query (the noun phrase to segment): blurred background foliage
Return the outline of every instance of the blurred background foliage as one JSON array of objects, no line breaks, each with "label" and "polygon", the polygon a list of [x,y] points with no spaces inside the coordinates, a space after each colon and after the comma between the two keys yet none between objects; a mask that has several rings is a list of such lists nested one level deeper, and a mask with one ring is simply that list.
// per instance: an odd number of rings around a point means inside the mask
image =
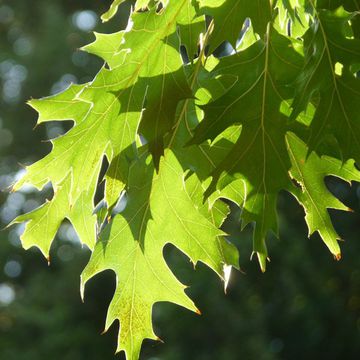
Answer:
[{"label": "blurred background foliage", "polygon": [[[360,352],[360,243],[359,239],[360,219],[360,188],[356,183],[351,186],[329,177],[327,186],[352,209],[353,213],[330,212],[338,230],[346,242],[342,243],[343,259],[335,263],[317,235],[307,239],[303,212],[294,199],[283,192],[279,198],[280,239],[270,238],[271,263],[266,274],[261,274],[255,261],[250,262],[251,228],[240,231],[239,210],[234,209],[225,226],[240,251],[241,272],[233,272],[226,297],[221,283],[212,272],[200,264],[195,273],[186,258],[170,246],[165,249],[166,257],[175,274],[190,287],[188,291],[204,315],[199,316],[170,304],[157,304],[154,309],[154,321],[158,334],[166,343],[145,343],[142,359],[163,360],[257,359],[262,360],[295,359],[358,359]],[[124,27],[129,9],[128,4],[122,7],[117,17],[110,24],[100,24],[98,16],[108,7],[110,0],[0,0],[0,188],[0,219],[2,228],[17,215],[37,207],[50,192],[38,194],[29,187],[14,195],[8,192],[8,187],[23,171],[20,164],[31,163],[47,154],[50,145],[45,140],[65,132],[69,124],[49,123],[33,130],[37,114],[24,103],[31,97],[42,97],[62,90],[72,82],[81,83],[91,80],[102,65],[101,60],[76,50],[93,40],[92,29],[101,32],[115,31]],[[60,230],[52,250],[52,262],[50,268],[36,249],[26,252],[21,249],[19,237],[24,227],[14,227],[0,231],[0,359],[15,360],[83,360],[114,359],[117,326],[101,337],[107,306],[114,290],[114,275],[110,272],[102,273],[87,286],[85,304],[81,303],[79,291],[79,275],[89,256],[89,251],[81,248],[70,225],[65,223]]]}]

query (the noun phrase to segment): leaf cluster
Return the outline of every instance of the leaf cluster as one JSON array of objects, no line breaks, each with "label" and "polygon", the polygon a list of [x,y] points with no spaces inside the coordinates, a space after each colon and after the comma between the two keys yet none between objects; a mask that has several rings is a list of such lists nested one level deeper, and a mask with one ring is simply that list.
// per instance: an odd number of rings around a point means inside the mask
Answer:
[{"label": "leaf cluster", "polygon": [[[134,3],[127,29],[111,34],[95,34],[96,40],[82,49],[103,58],[104,65],[91,83],[71,86],[61,94],[28,102],[39,112],[38,124],[54,121],[72,120],[74,125],[66,134],[52,140],[52,150],[48,155],[27,168],[26,175],[14,185],[14,191],[29,183],[40,190],[51,181],[55,196],[40,207],[15,219],[13,223],[27,222],[22,241],[24,248],[35,246],[49,259],[50,246],[64,218],[71,222],[82,242],[92,250],[92,256],[81,276],[82,296],[87,281],[100,272],[110,269],[116,273],[116,290],[107,314],[106,329],[116,320],[120,321],[118,351],[125,351],[127,359],[137,360],[144,338],[157,339],[152,326],[152,307],[157,302],[168,301],[199,312],[163,259],[163,247],[170,242],[186,255],[194,265],[200,261],[212,269],[227,283],[232,267],[239,268],[237,248],[227,240],[221,226],[229,212],[229,201],[241,207],[242,225],[253,224],[253,253],[258,258],[261,270],[265,271],[268,256],[266,240],[270,232],[278,233],[276,204],[279,192],[284,190],[292,194],[303,207],[310,235],[317,231],[336,259],[340,259],[339,237],[332,224],[327,208],[349,210],[326,188],[325,177],[331,175],[349,182],[360,181],[360,173],[354,164],[360,160],[360,116],[357,107],[360,100],[360,83],[357,75],[360,65],[360,5],[359,1],[283,0],[260,2],[241,0],[139,0]],[[102,20],[109,21],[124,0],[115,0]],[[101,203],[94,204],[95,192],[104,180],[105,189]],[[108,165],[104,177],[100,171],[105,161]]]}]

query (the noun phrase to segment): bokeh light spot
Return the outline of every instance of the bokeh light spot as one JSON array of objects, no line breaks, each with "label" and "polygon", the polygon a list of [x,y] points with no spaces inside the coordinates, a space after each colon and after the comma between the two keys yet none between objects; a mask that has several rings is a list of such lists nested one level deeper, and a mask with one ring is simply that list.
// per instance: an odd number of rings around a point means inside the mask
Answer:
[{"label": "bokeh light spot", "polygon": [[82,10],[84,11],[75,12],[72,18],[73,24],[79,29],[83,31],[90,31],[94,29],[97,23],[98,18],[95,12],[88,10]]}]

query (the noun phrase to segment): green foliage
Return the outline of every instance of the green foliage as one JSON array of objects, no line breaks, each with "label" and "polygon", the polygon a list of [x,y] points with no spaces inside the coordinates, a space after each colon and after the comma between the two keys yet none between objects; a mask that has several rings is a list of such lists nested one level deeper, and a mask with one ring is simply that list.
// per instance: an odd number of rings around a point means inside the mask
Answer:
[{"label": "green foliage", "polygon": [[[125,351],[128,359],[137,360],[144,338],[157,339],[152,327],[152,307],[157,302],[168,301],[199,312],[184,291],[185,287],[172,274],[163,257],[164,246],[171,242],[195,264],[200,261],[215,271],[227,283],[232,266],[238,268],[238,252],[220,229],[229,212],[227,199],[241,207],[242,225],[254,224],[253,249],[264,272],[268,256],[266,240],[270,232],[278,233],[276,204],[279,192],[284,190],[292,194],[303,207],[310,234],[317,231],[335,258],[340,259],[339,237],[332,224],[327,208],[348,210],[325,186],[325,177],[331,175],[349,181],[360,181],[360,173],[354,165],[360,158],[360,120],[356,106],[359,102],[360,82],[356,75],[360,65],[360,44],[357,13],[358,2],[337,2],[336,6],[320,1],[272,1],[264,3],[240,0],[192,0],[144,1],[137,0],[126,30],[110,34],[96,34],[96,41],[82,49],[103,58],[105,64],[92,82],[71,86],[64,92],[48,98],[30,101],[30,105],[39,112],[38,124],[50,121],[72,120],[75,124],[66,134],[51,140],[53,147],[48,155],[27,168],[26,175],[14,185],[14,191],[29,183],[40,190],[50,181],[55,195],[38,209],[16,218],[12,223],[27,222],[22,241],[25,248],[37,246],[48,259],[53,238],[64,218],[70,220],[82,242],[92,250],[92,256],[82,275],[82,295],[87,281],[100,272],[111,268],[116,274],[116,290],[108,311],[106,329],[116,320],[120,321],[118,351]],[[95,209],[94,196],[103,179],[106,186],[102,202]],[[217,48],[227,40],[235,50],[216,58]],[[123,1],[114,1],[102,20],[109,21]],[[105,157],[109,165],[104,176],[101,171]]]}]

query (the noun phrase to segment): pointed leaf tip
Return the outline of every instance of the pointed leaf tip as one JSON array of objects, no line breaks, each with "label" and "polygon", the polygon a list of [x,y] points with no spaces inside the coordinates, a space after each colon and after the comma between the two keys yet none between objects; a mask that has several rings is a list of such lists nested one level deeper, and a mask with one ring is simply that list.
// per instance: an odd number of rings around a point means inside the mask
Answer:
[{"label": "pointed leaf tip", "polygon": [[265,255],[264,253],[256,252],[256,254],[260,267],[262,273],[265,273],[266,269],[266,262],[271,260],[269,258],[266,253]]},{"label": "pointed leaf tip", "polygon": [[80,277],[80,297],[82,302],[84,303],[85,289],[85,285],[82,279],[82,277]]},{"label": "pointed leaf tip", "polygon": [[226,294],[231,275],[232,267],[231,265],[226,265],[226,263],[223,267],[224,277],[224,293]]}]

